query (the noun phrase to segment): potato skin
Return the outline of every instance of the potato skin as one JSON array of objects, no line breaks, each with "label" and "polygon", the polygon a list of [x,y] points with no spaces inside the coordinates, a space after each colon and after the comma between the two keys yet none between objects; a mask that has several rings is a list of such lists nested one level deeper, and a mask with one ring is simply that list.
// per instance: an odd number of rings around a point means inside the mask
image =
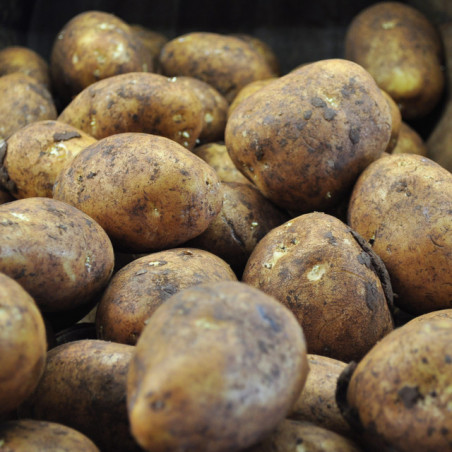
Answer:
[{"label": "potato skin", "polygon": [[417,315],[436,310],[452,307],[452,297],[450,263],[452,248],[450,200],[452,195],[452,174],[428,158],[413,154],[394,154],[384,156],[371,164],[360,176],[353,190],[348,209],[348,224],[366,240],[371,243],[374,251],[383,261],[389,273],[394,291],[398,295],[395,300],[398,307],[411,314]]},{"label": "potato skin", "polygon": [[393,154],[408,153],[417,154],[423,156],[429,157],[428,147],[422,138],[416,130],[406,123],[407,122],[402,121],[397,139],[397,143],[390,153]]},{"label": "potato skin", "polygon": [[269,433],[279,421],[283,419],[302,389],[308,371],[303,333],[292,314],[274,299],[251,287],[239,282],[219,282],[188,288],[174,295],[156,310],[139,339],[129,369],[127,388],[128,407],[132,433],[142,447],[149,451],[184,450],[225,451],[240,450],[253,444]]},{"label": "potato skin", "polygon": [[72,452],[76,451],[95,452],[100,452],[97,446],[87,437],[81,433],[67,426],[53,422],[40,421],[29,419],[22,419],[18,420],[13,420],[0,424],[0,433],[2,452],[40,452],[46,450],[52,450],[62,452]]},{"label": "potato skin", "polygon": [[104,292],[97,308],[96,317],[96,328],[99,338],[127,344],[135,345],[138,338],[149,317],[153,314],[158,307],[174,294],[186,288],[211,282],[227,280],[236,281],[237,277],[227,263],[215,255],[206,251],[190,248],[176,248],[150,254],[134,260],[115,274]]},{"label": "potato skin", "polygon": [[127,369],[134,353],[134,346],[93,339],[86,339],[71,342],[57,346],[48,352],[45,371],[35,391],[19,409],[19,417],[60,423],[75,429],[87,436],[102,450],[111,451],[140,451],[130,434],[125,400]]},{"label": "potato skin", "polygon": [[135,132],[154,134],[167,137],[190,149],[194,147],[202,129],[204,118],[203,106],[195,92],[180,84],[176,78],[168,78],[158,74],[136,72],[113,76],[90,85],[77,95],[60,114],[58,119],[79,129],[98,139],[104,138],[113,134]]},{"label": "potato skin", "polygon": [[88,303],[107,283],[112,273],[114,262],[113,248],[107,234],[93,219],[74,207],[57,200],[37,197],[23,199],[0,205],[0,247],[2,251],[0,255],[0,270],[14,279],[24,287],[34,299],[41,310],[53,312],[70,310]]},{"label": "potato skin", "polygon": [[203,232],[221,209],[222,199],[219,180],[213,168],[179,144],[166,138],[154,135],[134,133],[124,133],[105,138],[82,151],[60,175],[54,186],[54,198],[75,206],[92,217],[103,227],[117,247],[128,251],[141,252],[155,251],[177,246]]},{"label": "potato skin", "polygon": [[230,103],[241,88],[252,81],[271,77],[275,75],[264,57],[251,45],[239,38],[218,33],[200,32],[191,32],[171,40],[164,45],[161,52],[160,59],[163,74],[170,76],[179,76],[183,75],[198,78],[215,87]]},{"label": "potato skin", "polygon": [[34,390],[44,370],[47,349],[46,330],[43,318],[32,297],[14,280],[5,274],[0,273],[0,337],[0,353],[1,357],[0,376],[0,416],[16,409]]},{"label": "potato skin", "polygon": [[390,139],[391,121],[388,104],[369,73],[355,63],[339,59],[330,59],[308,64],[274,81],[253,94],[238,105],[229,117],[225,133],[225,142],[229,153],[237,168],[253,181],[262,193],[280,207],[296,213],[304,213],[315,210],[324,210],[338,204],[349,190],[362,170],[383,153]]}]

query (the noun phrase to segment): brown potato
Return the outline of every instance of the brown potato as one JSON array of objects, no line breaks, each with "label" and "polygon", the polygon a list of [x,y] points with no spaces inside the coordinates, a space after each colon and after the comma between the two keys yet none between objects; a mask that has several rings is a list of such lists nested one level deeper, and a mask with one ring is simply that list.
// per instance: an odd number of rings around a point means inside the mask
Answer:
[{"label": "brown potato", "polygon": [[34,299],[42,311],[58,312],[73,309],[88,303],[107,283],[112,273],[114,262],[113,248],[105,231],[89,216],[72,206],[54,199],[36,197],[23,199],[0,205],[0,225],[1,229],[0,242],[0,271],[10,276],[23,286]]},{"label": "brown potato", "polygon": [[184,75],[201,79],[214,87],[230,102],[241,88],[252,81],[272,77],[274,73],[261,53],[248,43],[236,37],[217,33],[201,32],[191,32],[178,37],[171,40],[164,45],[161,52],[160,59],[163,74],[171,77]]},{"label": "brown potato", "polygon": [[136,35],[127,23],[112,14],[101,11],[85,11],[78,14],[65,24],[54,40],[50,58],[50,68],[53,86],[60,97],[67,102],[89,85],[99,80],[116,75],[131,72],[153,72],[153,59],[141,40]]},{"label": "brown potato", "polygon": [[43,318],[32,297],[14,280],[5,274],[0,272],[0,354],[1,358],[0,375],[0,417],[16,409],[34,390],[44,370],[47,347],[46,330]]},{"label": "brown potato", "polygon": [[257,244],[266,234],[289,219],[289,215],[279,209],[261,194],[259,190],[250,184],[245,184],[230,182],[222,182],[223,202],[222,207],[219,213],[203,233],[186,243],[186,245],[207,250],[219,256],[229,264],[239,277],[242,275],[245,265],[250,255]]},{"label": "brown potato", "polygon": [[33,78],[20,72],[16,72],[0,77],[0,138],[6,139],[16,131],[28,124],[36,121],[48,119],[56,119],[57,115],[56,107],[49,91],[40,83]]},{"label": "brown potato", "polygon": [[452,308],[448,308],[450,309],[444,309],[430,312],[415,317],[410,320],[405,324],[419,322],[437,318],[442,319],[448,319],[452,320]]},{"label": "brown potato", "polygon": [[104,292],[97,309],[96,318],[96,327],[98,338],[133,345],[135,344],[149,318],[161,304],[165,302],[170,296],[186,288],[211,282],[227,280],[236,281],[237,277],[226,262],[215,255],[206,251],[189,248],[176,248],[155,253],[136,259],[121,269],[112,279]]},{"label": "brown potato", "polygon": [[58,175],[82,149],[96,142],[96,139],[70,125],[55,120],[46,120],[32,123],[20,129],[10,136],[7,141],[7,147],[3,161],[3,169],[6,173],[10,189],[16,198],[41,197],[52,197],[54,183]]},{"label": "brown potato", "polygon": [[221,209],[222,195],[218,178],[213,168],[182,146],[170,139],[154,135],[137,133],[123,133],[105,138],[90,146],[77,155],[66,169],[62,171],[54,186],[54,198],[75,206],[92,217],[102,226],[119,249],[143,253],[173,247],[183,243],[204,231]]},{"label": "brown potato", "polygon": [[29,419],[22,419],[18,420],[13,420],[0,424],[0,445],[2,452],[35,452],[50,451],[71,452],[75,451],[94,452],[100,452],[97,446],[86,436],[76,430],[64,425],[53,422],[40,421]]},{"label": "brown potato", "polygon": [[35,51],[30,48],[19,46],[8,46],[0,50],[0,76],[16,72],[20,72],[31,77],[43,85],[50,91],[50,83],[49,66],[46,60]]},{"label": "brown potato", "polygon": [[346,362],[360,359],[379,340],[394,329],[390,311],[392,304],[392,290],[386,270],[379,259],[358,235],[339,219],[323,213],[315,212],[297,217],[272,230],[257,244],[246,265],[242,280],[276,298],[293,312],[303,328],[309,353],[327,356]]},{"label": "brown potato", "polygon": [[383,157],[374,162],[362,173],[355,186],[350,200],[348,212],[348,224],[368,242],[383,261],[389,273],[394,291],[398,295],[395,299],[397,306],[408,313],[417,315],[439,309],[450,308],[452,304],[452,275],[450,271],[450,256],[452,252],[452,218],[450,204],[452,193],[452,174],[428,158],[413,154],[391,154]]},{"label": "brown potato", "polygon": [[417,8],[398,2],[381,2],[366,8],[354,17],[347,30],[345,41],[345,58],[355,61],[371,73],[378,85],[390,95],[399,106],[404,120],[418,118],[427,115],[436,106],[444,91],[445,80],[442,68],[443,52],[441,38],[435,26]]},{"label": "brown potato", "polygon": [[390,111],[391,117],[391,136],[388,144],[386,148],[385,152],[391,153],[395,147],[397,143],[400,132],[402,122],[402,118],[400,110],[396,103],[389,94],[382,90],[382,93],[386,99],[388,103]]},{"label": "brown potato", "polygon": [[314,210],[324,210],[340,203],[345,194],[351,189],[357,177],[364,168],[383,153],[389,141],[391,129],[391,119],[388,104],[369,73],[356,63],[339,59],[329,59],[306,65],[274,81],[253,94],[238,105],[229,118],[226,126],[225,141],[228,151],[234,163],[259,189],[264,195],[280,207],[296,213],[303,213]]},{"label": "brown potato", "polygon": [[172,139],[190,150],[194,147],[204,124],[204,111],[203,106],[196,93],[185,85],[181,85],[177,78],[168,78],[158,74],[142,73],[129,73],[116,76],[94,83],[81,92],[61,113],[58,119],[79,129],[98,139],[104,138],[114,134],[132,132],[140,132],[160,135]]},{"label": "brown potato", "polygon": [[160,53],[163,46],[169,39],[163,34],[154,30],[152,30],[139,24],[131,24],[130,26],[132,30],[142,41],[146,48],[151,54],[152,59],[153,63],[154,72],[159,73],[161,72],[160,65]]},{"label": "brown potato", "polygon": [[390,153],[393,154],[408,153],[417,154],[423,156],[428,156],[428,149],[426,144],[422,138],[417,131],[407,124],[406,122],[402,121],[399,132],[396,145],[395,146]]},{"label": "brown potato", "polygon": [[401,452],[424,451],[449,451],[452,443],[452,419],[451,415],[452,397],[450,382],[452,359],[450,346],[452,339],[452,319],[441,318],[407,324],[395,330],[384,338],[360,361],[355,369],[351,368],[345,370],[344,382],[338,387],[338,398],[341,408],[353,426],[361,430],[365,450],[396,450]]},{"label": "brown potato", "polygon": [[19,417],[60,423],[77,430],[91,439],[102,451],[137,452],[141,450],[130,435],[126,404],[126,381],[129,364],[135,351],[133,346],[98,340],[86,339],[60,345],[48,351],[45,371],[35,391],[19,408]]},{"label": "brown potato", "polygon": [[200,450],[212,452],[240,450],[255,443],[268,433],[285,417],[301,391],[308,371],[305,345],[302,330],[291,312],[271,297],[243,283],[230,281],[206,284],[186,289],[174,295],[157,309],[142,332],[129,368],[127,386],[127,402],[132,433],[143,449],[155,452],[171,450]]}]

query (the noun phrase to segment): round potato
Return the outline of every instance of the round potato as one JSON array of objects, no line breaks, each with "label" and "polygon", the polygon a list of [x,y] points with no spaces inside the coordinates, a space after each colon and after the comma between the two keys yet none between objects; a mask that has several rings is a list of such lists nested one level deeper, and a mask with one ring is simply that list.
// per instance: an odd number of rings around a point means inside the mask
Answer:
[{"label": "round potato", "polygon": [[15,281],[7,275],[0,273],[0,354],[1,358],[0,375],[0,417],[14,410],[32,393],[44,371],[47,347],[46,328],[41,314],[32,297]]},{"label": "round potato", "polygon": [[177,246],[203,232],[221,209],[222,199],[219,179],[214,169],[201,159],[174,141],[160,136],[138,133],[123,133],[105,138],[90,146],[77,155],[66,169],[62,171],[54,186],[54,198],[73,205],[91,216],[103,227],[117,247],[124,250],[139,252],[155,251]]},{"label": "round potato", "polygon": [[227,281],[200,285],[186,289],[174,295],[157,309],[144,329],[136,345],[136,351],[129,367],[127,386],[127,402],[132,433],[143,449],[155,452],[171,450],[200,450],[212,452],[239,450],[252,445],[269,433],[286,415],[300,393],[308,371],[303,333],[292,313],[273,298],[243,283]]},{"label": "round potato", "polygon": [[114,262],[113,248],[105,231],[89,216],[72,206],[54,199],[37,197],[18,200],[0,205],[0,271],[10,276],[23,286],[34,299],[42,311],[58,312],[77,308],[89,302],[107,283],[112,273]]},{"label": "round potato", "polygon": [[417,131],[406,123],[407,122],[402,121],[397,139],[397,143],[390,153],[393,154],[408,153],[417,154],[423,156],[429,156],[427,145]]},{"label": "round potato", "polygon": [[172,295],[186,288],[206,283],[225,280],[234,281],[238,279],[227,263],[215,255],[206,251],[189,248],[176,248],[147,255],[134,260],[115,274],[104,292],[97,309],[96,316],[96,326],[97,334],[100,339],[135,345],[137,340],[149,318],[159,306],[163,303]]},{"label": "round potato", "polygon": [[324,210],[340,203],[363,169],[383,153],[390,139],[391,119],[388,103],[369,73],[356,63],[339,59],[330,59],[308,64],[268,84],[240,103],[230,115],[226,126],[225,141],[229,153],[236,167],[252,180],[262,193],[280,207],[295,213],[304,213],[315,210]]}]

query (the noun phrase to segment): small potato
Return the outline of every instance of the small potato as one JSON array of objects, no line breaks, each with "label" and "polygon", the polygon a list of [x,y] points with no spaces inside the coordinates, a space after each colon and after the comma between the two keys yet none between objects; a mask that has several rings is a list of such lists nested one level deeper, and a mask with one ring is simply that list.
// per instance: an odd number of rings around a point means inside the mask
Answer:
[{"label": "small potato", "polygon": [[116,246],[125,251],[143,253],[177,246],[203,232],[221,209],[222,197],[219,181],[214,169],[198,157],[174,141],[160,136],[140,133],[125,133],[110,136],[101,140],[80,152],[66,169],[62,171],[54,186],[54,198],[75,206],[96,220],[105,230]]},{"label": "small potato", "polygon": [[29,48],[21,46],[9,46],[0,50],[0,76],[16,72],[20,72],[31,77],[43,85],[50,91],[50,83],[49,66],[46,60],[33,50]]},{"label": "small potato", "polygon": [[175,248],[143,256],[133,261],[116,273],[105,290],[98,306],[96,316],[96,329],[100,339],[135,345],[138,338],[143,328],[158,307],[162,304],[172,295],[186,288],[211,282],[227,280],[236,281],[237,277],[226,262],[215,255],[206,251],[189,248]]},{"label": "small potato", "polygon": [[272,430],[286,415],[300,393],[308,371],[305,345],[302,330],[291,312],[271,297],[243,283],[226,281],[201,285],[186,289],[174,295],[157,309],[144,329],[135,347],[136,351],[129,367],[127,385],[127,402],[132,434],[145,450],[156,452],[172,450],[186,450],[216,452],[241,450],[257,442]]},{"label": "small potato", "polygon": [[391,153],[395,147],[397,143],[402,123],[402,118],[400,110],[396,103],[389,94],[382,90],[382,93],[387,101],[389,106],[391,118],[391,134],[389,142],[386,148],[385,152]]},{"label": "small potato", "polygon": [[119,133],[138,132],[160,135],[172,139],[190,150],[194,147],[204,124],[204,109],[201,101],[195,92],[179,82],[177,78],[168,78],[158,74],[142,73],[130,73],[110,77],[95,83],[80,92],[60,114],[58,119],[79,129],[98,139]]},{"label": "small potato", "polygon": [[47,349],[46,330],[43,318],[32,297],[15,281],[4,273],[0,273],[0,354],[1,358],[0,375],[0,418],[18,407],[34,390],[44,370]]},{"label": "small potato", "polygon": [[0,270],[21,284],[34,299],[42,311],[58,312],[78,308],[90,301],[107,283],[112,273],[114,262],[113,248],[105,231],[89,216],[72,206],[54,199],[37,197],[18,200],[0,205]]},{"label": "small potato", "polygon": [[200,32],[191,32],[178,37],[171,40],[164,45],[161,52],[160,59],[163,74],[171,77],[184,75],[201,79],[214,87],[230,102],[241,88],[252,81],[272,77],[274,73],[261,53],[248,43],[236,37],[216,33]]},{"label": "small potato", "polygon": [[153,62],[153,71],[157,73],[161,73],[160,66],[160,53],[163,46],[169,39],[165,35],[161,33],[138,24],[131,24],[130,26],[133,32],[142,42],[146,48],[150,52]]},{"label": "small potato", "polygon": [[80,451],[89,452],[100,452],[97,446],[86,436],[70,427],[54,422],[39,421],[30,419],[21,419],[19,420],[13,420],[0,424],[0,445],[2,452],[38,452],[47,451],[70,452]]},{"label": "small potato", "polygon": [[50,119],[56,119],[57,113],[55,105],[52,97],[48,90],[40,83],[33,78],[20,72],[16,72],[0,77],[0,138],[6,139],[15,132],[26,125],[36,121]]},{"label": "small potato", "polygon": [[2,170],[6,172],[11,191],[15,198],[42,197],[52,197],[54,183],[58,175],[82,149],[96,142],[96,139],[70,125],[55,120],[46,120],[32,123],[18,130],[8,138]]},{"label": "small potato", "polygon": [[416,154],[423,156],[428,156],[428,149],[426,144],[418,132],[406,123],[402,121],[397,139],[397,143],[390,153],[393,154],[409,153]]}]

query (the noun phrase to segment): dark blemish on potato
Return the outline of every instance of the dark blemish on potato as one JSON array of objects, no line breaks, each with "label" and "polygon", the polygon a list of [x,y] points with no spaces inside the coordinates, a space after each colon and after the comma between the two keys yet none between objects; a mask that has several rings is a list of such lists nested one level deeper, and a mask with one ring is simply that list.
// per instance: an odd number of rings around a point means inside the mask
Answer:
[{"label": "dark blemish on potato", "polygon": [[358,127],[352,127],[349,132],[349,138],[352,143],[353,144],[357,144],[360,140],[360,128]]},{"label": "dark blemish on potato", "polygon": [[273,331],[277,332],[281,332],[282,328],[271,316],[270,317],[266,311],[265,307],[258,305],[257,308],[259,314],[261,318],[269,324]]},{"label": "dark blemish on potato", "polygon": [[398,391],[398,395],[404,405],[408,409],[412,409],[416,404],[419,400],[424,399],[422,395],[419,391],[418,387],[405,386]]},{"label": "dark blemish on potato", "polygon": [[137,114],[133,114],[132,116],[132,120],[135,122],[138,122],[139,120],[139,116]]},{"label": "dark blemish on potato", "polygon": [[87,176],[87,179],[91,179],[95,177],[97,174],[97,172],[94,172],[90,171]]},{"label": "dark blemish on potato", "polygon": [[445,427],[443,427],[440,429],[440,433],[444,436],[447,436],[449,433],[449,429]]},{"label": "dark blemish on potato", "polygon": [[179,170],[180,174],[181,174],[186,177],[189,176],[189,172],[183,169],[181,169]]},{"label": "dark blemish on potato", "polygon": [[162,400],[157,400],[150,403],[150,408],[154,411],[158,411],[156,412],[163,410],[165,407],[165,402]]},{"label": "dark blemish on potato", "polygon": [[435,428],[430,426],[430,428],[429,426],[427,430],[427,434],[430,438],[435,431]]},{"label": "dark blemish on potato", "polygon": [[257,161],[261,161],[263,159],[264,155],[264,151],[261,149],[259,149],[255,151],[255,156],[257,160]]},{"label": "dark blemish on potato", "polygon": [[337,240],[336,239],[333,235],[331,231],[329,231],[325,234],[325,238],[329,239],[328,240],[328,243],[332,245],[336,245],[337,244]]},{"label": "dark blemish on potato", "polygon": [[337,114],[338,113],[334,110],[330,108],[325,108],[323,114],[324,119],[328,121],[332,120]]},{"label": "dark blemish on potato", "polygon": [[376,307],[378,303],[379,297],[379,292],[377,286],[372,282],[366,282],[365,285],[365,300],[366,304],[371,311],[373,311]]},{"label": "dark blemish on potato", "polygon": [[427,364],[428,363],[428,359],[426,357],[422,357],[421,361],[423,362],[421,363]]},{"label": "dark blemish on potato", "polygon": [[261,340],[258,341],[258,346],[261,352],[265,354],[269,353],[268,352],[268,348],[266,344]]},{"label": "dark blemish on potato", "polygon": [[406,193],[404,194],[408,197],[411,196],[411,192],[408,187],[408,183],[404,180],[402,180],[394,183],[391,188],[393,188],[396,192],[401,193]]},{"label": "dark blemish on potato", "polygon": [[296,442],[296,445],[299,445],[303,443],[304,442],[303,439],[298,437],[295,442]]},{"label": "dark blemish on potato", "polygon": [[54,133],[53,138],[54,141],[66,141],[75,138],[81,138],[81,134],[75,131],[65,131],[67,132]]},{"label": "dark blemish on potato", "polygon": [[114,105],[114,101],[113,100],[109,100],[107,104],[107,109],[109,109]]},{"label": "dark blemish on potato", "polygon": [[452,362],[452,357],[450,355],[446,354],[445,357],[445,363],[447,364],[451,364]]},{"label": "dark blemish on potato", "polygon": [[308,110],[305,112],[304,113],[303,117],[305,120],[309,120],[311,118],[312,114],[312,110]]},{"label": "dark blemish on potato", "polygon": [[230,231],[231,235],[231,236],[236,243],[238,243],[239,246],[244,248],[245,247],[245,243],[242,239],[238,233],[236,229],[233,221],[229,219],[223,217],[223,219],[226,223]]},{"label": "dark blemish on potato", "polygon": [[364,251],[360,253],[357,258],[359,263],[366,266],[367,268],[371,269],[372,267],[371,259],[369,255]]},{"label": "dark blemish on potato", "polygon": [[311,98],[311,104],[315,107],[322,107],[320,108],[326,107],[326,102],[322,99],[321,98],[316,96],[316,97]]}]

